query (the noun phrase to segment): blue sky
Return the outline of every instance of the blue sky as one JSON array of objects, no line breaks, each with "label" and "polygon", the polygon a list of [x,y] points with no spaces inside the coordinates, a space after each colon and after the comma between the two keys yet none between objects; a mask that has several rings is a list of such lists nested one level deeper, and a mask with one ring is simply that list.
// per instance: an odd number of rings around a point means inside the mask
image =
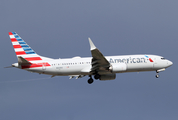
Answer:
[{"label": "blue sky", "polygon": [[[61,119],[66,120],[78,120],[82,119],[89,120],[96,120],[100,119],[105,120],[111,119],[116,120],[120,119],[125,120],[157,120],[178,119],[178,100],[177,64],[178,24],[178,18],[177,14],[178,8],[178,1],[174,0],[151,0],[147,1],[139,0],[116,0],[104,1],[98,0],[99,1],[65,0],[33,0],[29,1],[19,0],[2,0],[0,7],[1,22],[0,33],[1,37],[0,52],[1,57],[0,62],[1,79],[0,80],[0,119],[5,120],[37,120],[41,119],[46,120],[57,120]],[[160,79],[155,78],[155,72],[127,73],[117,74],[117,79],[110,81],[96,81],[91,85],[87,84],[88,76],[81,79],[73,79],[69,80],[68,77],[58,77],[50,78],[50,76],[33,73],[14,68],[8,69],[3,68],[17,62],[17,59],[8,35],[10,31],[15,31],[40,55],[53,58],[68,58],[76,56],[87,57],[91,56],[88,40],[89,36],[104,55],[146,54],[154,54],[163,56],[169,60],[173,61],[173,65],[165,71],[160,73]]]}]

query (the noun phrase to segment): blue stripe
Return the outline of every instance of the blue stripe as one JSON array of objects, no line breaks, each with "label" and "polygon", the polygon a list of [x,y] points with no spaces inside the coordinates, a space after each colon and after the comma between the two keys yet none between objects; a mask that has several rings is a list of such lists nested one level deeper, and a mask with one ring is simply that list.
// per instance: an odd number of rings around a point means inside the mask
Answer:
[{"label": "blue stripe", "polygon": [[25,52],[35,52],[32,50],[25,50]]},{"label": "blue stripe", "polygon": [[30,48],[25,48],[24,50],[26,54],[37,54]]},{"label": "blue stripe", "polygon": [[22,49],[24,47],[30,47],[27,45],[21,45]]},{"label": "blue stripe", "polygon": [[27,52],[25,51],[26,54],[37,54],[34,52]]},{"label": "blue stripe", "polygon": [[16,35],[15,36],[14,34],[15,38],[19,38],[20,40],[20,37]]},{"label": "blue stripe", "polygon": [[21,47],[24,49],[32,49],[29,47]]},{"label": "blue stripe", "polygon": [[13,32],[11,33],[15,35],[16,33],[17,32]]},{"label": "blue stripe", "polygon": [[33,50],[30,48],[23,48],[24,51]]},{"label": "blue stripe", "polygon": [[18,42],[21,44],[27,44],[24,42]]},{"label": "blue stripe", "polygon": [[20,41],[24,41],[21,39],[15,39],[20,42]]}]

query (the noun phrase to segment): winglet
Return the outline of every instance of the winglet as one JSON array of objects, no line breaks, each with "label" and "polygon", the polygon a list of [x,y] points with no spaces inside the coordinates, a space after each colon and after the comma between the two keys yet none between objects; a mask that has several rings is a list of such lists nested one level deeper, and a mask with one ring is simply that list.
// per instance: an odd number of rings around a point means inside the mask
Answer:
[{"label": "winglet", "polygon": [[90,45],[90,50],[92,50],[96,49],[96,48],[91,39],[89,38],[88,38]]}]

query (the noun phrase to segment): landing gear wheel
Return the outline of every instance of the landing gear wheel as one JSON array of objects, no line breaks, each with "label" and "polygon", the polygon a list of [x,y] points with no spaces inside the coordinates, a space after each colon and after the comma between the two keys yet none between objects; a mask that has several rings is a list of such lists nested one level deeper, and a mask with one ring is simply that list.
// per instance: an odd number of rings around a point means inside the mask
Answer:
[{"label": "landing gear wheel", "polygon": [[156,78],[159,78],[159,75],[157,73]]},{"label": "landing gear wheel", "polygon": [[91,77],[89,80],[88,78],[88,83],[91,84],[93,83],[93,79]]},{"label": "landing gear wheel", "polygon": [[94,77],[96,80],[100,78],[100,75],[98,74],[97,73]]}]

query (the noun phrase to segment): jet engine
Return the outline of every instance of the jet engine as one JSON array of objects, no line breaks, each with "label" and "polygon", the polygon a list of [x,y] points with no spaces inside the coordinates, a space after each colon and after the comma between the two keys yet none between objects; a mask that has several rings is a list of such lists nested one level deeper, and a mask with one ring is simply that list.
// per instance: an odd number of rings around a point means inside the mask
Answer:
[{"label": "jet engine", "polygon": [[110,73],[112,74],[108,74],[100,75],[100,78],[98,79],[103,80],[112,80],[116,78],[116,74],[114,73]]},{"label": "jet engine", "polygon": [[118,63],[116,64],[112,64],[109,68],[110,71],[116,73],[117,73],[121,72],[126,71],[127,67],[128,66],[124,63]]}]

